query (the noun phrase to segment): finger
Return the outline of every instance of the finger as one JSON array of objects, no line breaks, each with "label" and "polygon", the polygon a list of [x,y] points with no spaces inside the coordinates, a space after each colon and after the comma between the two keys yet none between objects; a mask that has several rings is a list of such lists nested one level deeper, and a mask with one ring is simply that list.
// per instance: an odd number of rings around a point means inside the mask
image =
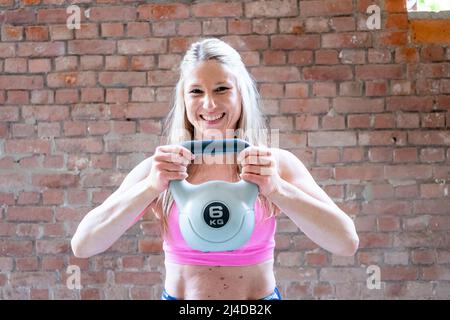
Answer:
[{"label": "finger", "polygon": [[264,156],[268,156],[272,155],[272,153],[269,148],[265,147],[251,146],[241,151],[238,156],[237,160],[240,161],[251,155],[255,156],[259,155]]},{"label": "finger", "polygon": [[187,178],[188,176],[188,174],[184,172],[169,172],[165,174],[165,177],[169,180],[183,180]]},{"label": "finger", "polygon": [[248,165],[244,167],[243,166],[242,173],[249,173],[261,175],[265,175],[266,176],[274,174],[275,171],[273,167],[257,166],[252,165]]},{"label": "finger", "polygon": [[179,154],[171,153],[160,153],[156,155],[155,155],[153,159],[156,161],[164,162],[181,164],[186,165],[190,163],[190,160],[188,160],[184,157],[180,156]]},{"label": "finger", "polygon": [[186,166],[176,164],[168,162],[160,162],[156,164],[156,168],[161,171],[172,172],[186,172],[187,170]]},{"label": "finger", "polygon": [[271,166],[275,165],[275,160],[270,156],[251,156],[251,155],[247,157],[241,162],[241,165],[251,164],[254,165]]},{"label": "finger", "polygon": [[186,148],[179,145],[166,145],[158,147],[158,151],[159,150],[164,153],[172,153],[180,155],[188,160],[191,160],[195,157],[194,156],[189,149]]}]

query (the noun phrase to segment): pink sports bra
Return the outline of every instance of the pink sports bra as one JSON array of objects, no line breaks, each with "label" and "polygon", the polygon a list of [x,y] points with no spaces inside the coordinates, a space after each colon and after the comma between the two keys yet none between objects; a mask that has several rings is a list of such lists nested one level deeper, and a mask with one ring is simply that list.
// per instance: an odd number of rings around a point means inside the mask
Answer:
[{"label": "pink sports bra", "polygon": [[230,251],[208,252],[204,252],[192,249],[188,246],[181,233],[178,222],[178,211],[174,201],[169,214],[168,223],[168,233],[170,234],[163,237],[163,249],[165,253],[165,261],[180,264],[193,265],[228,266],[241,266],[258,264],[273,259],[274,255],[275,241],[276,221],[275,217],[268,218],[264,213],[258,199],[255,203],[255,226],[252,234],[248,242],[240,248]]}]

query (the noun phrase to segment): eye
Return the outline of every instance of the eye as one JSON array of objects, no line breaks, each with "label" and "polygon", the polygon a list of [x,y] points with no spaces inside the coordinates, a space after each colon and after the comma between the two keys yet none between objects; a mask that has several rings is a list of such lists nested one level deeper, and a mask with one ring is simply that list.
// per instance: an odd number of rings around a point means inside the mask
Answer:
[{"label": "eye", "polygon": [[193,94],[199,93],[195,91],[200,91],[201,93],[201,90],[197,89],[193,89],[195,90],[191,90],[190,93],[195,93]]},{"label": "eye", "polygon": [[[215,90],[222,91],[226,90],[229,88],[225,87],[220,87]],[[219,89],[223,89],[224,90],[219,90]]]}]

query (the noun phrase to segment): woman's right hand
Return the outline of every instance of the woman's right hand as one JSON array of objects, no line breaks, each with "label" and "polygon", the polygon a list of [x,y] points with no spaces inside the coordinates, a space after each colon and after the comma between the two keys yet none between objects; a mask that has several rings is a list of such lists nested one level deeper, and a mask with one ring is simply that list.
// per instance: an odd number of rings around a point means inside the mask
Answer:
[{"label": "woman's right hand", "polygon": [[168,188],[170,180],[183,180],[188,176],[187,171],[187,165],[194,159],[194,155],[188,149],[178,145],[165,145],[157,147],[153,156],[151,169],[148,177],[151,185],[154,189],[160,193],[164,191]]}]

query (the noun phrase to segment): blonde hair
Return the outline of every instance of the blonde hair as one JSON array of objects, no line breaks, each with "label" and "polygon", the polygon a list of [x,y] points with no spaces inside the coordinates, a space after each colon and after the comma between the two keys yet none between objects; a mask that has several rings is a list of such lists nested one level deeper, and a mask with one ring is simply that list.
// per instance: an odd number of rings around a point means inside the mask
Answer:
[{"label": "blonde hair", "polygon": [[[187,117],[184,101],[184,90],[185,80],[190,70],[200,63],[209,60],[215,60],[233,74],[236,82],[237,88],[241,95],[242,103],[242,111],[235,133],[235,137],[242,139],[255,146],[262,146],[267,147],[268,141],[268,132],[265,119],[261,111],[260,96],[257,89],[256,83],[245,67],[238,52],[225,42],[216,38],[207,38],[191,44],[179,66],[180,77],[173,92],[171,103],[172,107],[165,120],[162,138],[167,137],[163,144],[178,144],[184,141],[194,139],[194,128]],[[168,232],[168,225],[167,220],[173,201],[172,193],[167,189],[159,195],[152,210],[161,221],[162,233]],[[257,199],[269,214],[268,218],[279,214],[279,208],[274,205],[266,198],[260,194]],[[238,165],[237,176],[241,171],[242,167]],[[188,164],[188,174],[191,168]]]}]

